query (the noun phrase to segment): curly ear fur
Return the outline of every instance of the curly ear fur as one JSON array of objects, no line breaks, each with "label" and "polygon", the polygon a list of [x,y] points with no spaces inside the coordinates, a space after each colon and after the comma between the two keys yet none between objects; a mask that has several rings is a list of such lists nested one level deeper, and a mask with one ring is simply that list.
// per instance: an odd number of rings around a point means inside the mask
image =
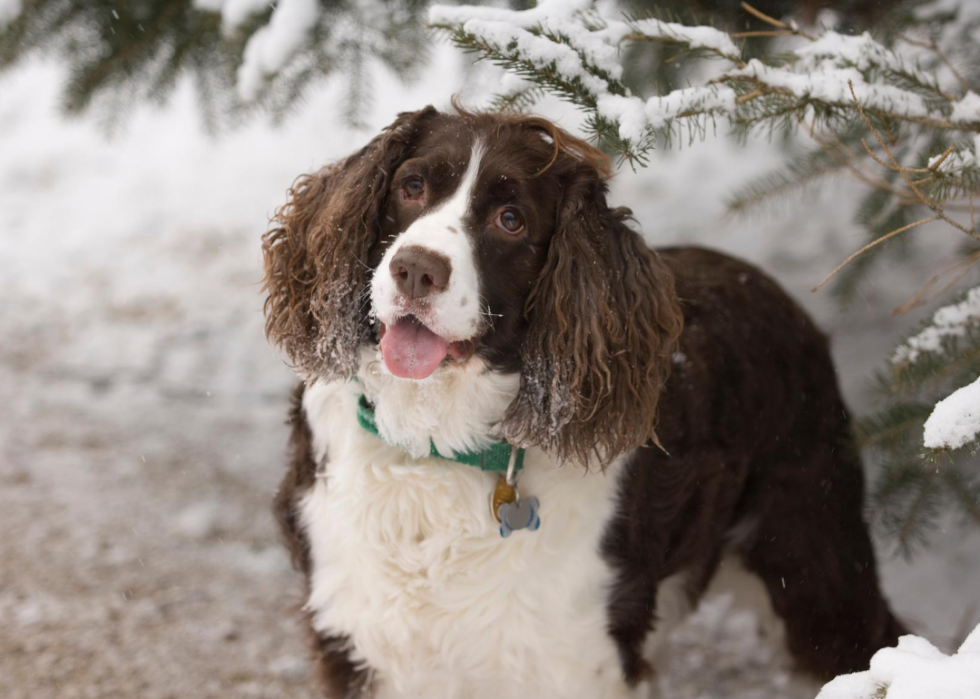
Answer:
[{"label": "curly ear fur", "polygon": [[363,309],[368,279],[368,257],[380,238],[380,220],[392,173],[409,154],[424,119],[438,113],[431,106],[417,112],[401,114],[395,122],[359,152],[316,173],[299,177],[289,192],[289,202],[275,212],[274,227],[263,236],[266,331],[266,335],[285,352],[302,376],[327,379],[352,376],[357,370],[359,348],[369,329]]},{"label": "curly ear fur", "polygon": [[631,213],[626,209],[608,209],[602,175],[587,159],[578,158],[563,180],[563,196],[545,265],[527,301],[526,312],[530,325],[522,350],[523,367],[520,392],[502,423],[505,436],[517,444],[538,444],[564,460],[571,459],[603,466],[623,452],[655,439],[658,400],[670,368],[670,357],[684,322],[675,295],[673,277],[659,258],[626,223]]}]

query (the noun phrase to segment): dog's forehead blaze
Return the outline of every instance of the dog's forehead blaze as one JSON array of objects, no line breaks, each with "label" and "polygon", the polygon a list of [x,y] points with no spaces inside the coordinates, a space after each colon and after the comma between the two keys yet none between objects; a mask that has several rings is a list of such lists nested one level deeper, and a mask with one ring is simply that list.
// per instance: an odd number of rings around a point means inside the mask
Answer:
[{"label": "dog's forehead blaze", "polygon": [[477,176],[480,186],[473,191],[474,198],[481,195],[485,185],[508,181],[515,185],[519,182],[536,178],[553,158],[555,145],[543,134],[515,123],[491,121],[475,122],[456,115],[449,115],[429,127],[418,142],[413,155],[424,158],[430,167],[444,167],[451,179],[453,191],[458,186],[472,159],[475,147],[479,145],[480,164]]}]

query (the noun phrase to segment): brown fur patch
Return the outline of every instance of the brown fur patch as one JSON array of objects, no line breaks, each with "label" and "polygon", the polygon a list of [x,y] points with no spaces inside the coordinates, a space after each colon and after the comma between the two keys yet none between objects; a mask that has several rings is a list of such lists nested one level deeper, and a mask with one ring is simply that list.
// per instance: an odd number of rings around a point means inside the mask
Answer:
[{"label": "brown fur patch", "polygon": [[267,336],[285,351],[301,376],[321,378],[349,377],[356,371],[359,346],[368,339],[369,325],[361,306],[367,283],[368,261],[381,233],[380,217],[388,194],[391,175],[410,152],[423,122],[437,113],[431,108],[404,114],[360,152],[317,173],[299,178],[289,192],[290,201],[276,212],[275,227],[263,236],[265,263],[264,288],[268,295],[265,304]]}]

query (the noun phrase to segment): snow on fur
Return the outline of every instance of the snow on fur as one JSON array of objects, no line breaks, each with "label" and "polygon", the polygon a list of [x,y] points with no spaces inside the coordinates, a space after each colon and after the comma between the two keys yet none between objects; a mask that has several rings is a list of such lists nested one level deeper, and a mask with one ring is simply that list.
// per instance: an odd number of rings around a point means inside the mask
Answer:
[{"label": "snow on fur", "polygon": [[980,626],[978,626],[960,647],[958,652],[948,657],[925,639],[911,635],[900,638],[897,648],[886,648],[879,651],[872,658],[869,670],[841,676],[827,683],[816,699],[937,699],[976,699],[980,694]]},{"label": "snow on fur", "polygon": [[907,340],[896,349],[892,359],[893,364],[913,363],[924,353],[941,353],[943,339],[964,336],[968,326],[980,320],[980,286],[970,290],[961,302],[943,307],[936,311],[930,323],[921,331]]},{"label": "snow on fur", "polygon": [[959,389],[937,404],[924,426],[924,445],[931,449],[958,449],[975,440],[980,430],[980,377],[972,383]]}]

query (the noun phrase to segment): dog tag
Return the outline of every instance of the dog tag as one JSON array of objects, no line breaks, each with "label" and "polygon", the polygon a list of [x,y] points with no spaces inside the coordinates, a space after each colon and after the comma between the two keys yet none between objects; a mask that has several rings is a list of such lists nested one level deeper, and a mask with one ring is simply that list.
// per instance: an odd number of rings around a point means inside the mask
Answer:
[{"label": "dog tag", "polygon": [[503,505],[518,501],[518,494],[515,485],[511,485],[504,477],[500,477],[497,483],[491,498],[491,512],[499,523],[501,520],[500,510]]},{"label": "dog tag", "polygon": [[535,532],[540,526],[540,518],[538,514],[540,503],[537,497],[530,497],[502,504],[498,511],[500,523],[500,535],[506,539],[513,531],[524,529]]}]

